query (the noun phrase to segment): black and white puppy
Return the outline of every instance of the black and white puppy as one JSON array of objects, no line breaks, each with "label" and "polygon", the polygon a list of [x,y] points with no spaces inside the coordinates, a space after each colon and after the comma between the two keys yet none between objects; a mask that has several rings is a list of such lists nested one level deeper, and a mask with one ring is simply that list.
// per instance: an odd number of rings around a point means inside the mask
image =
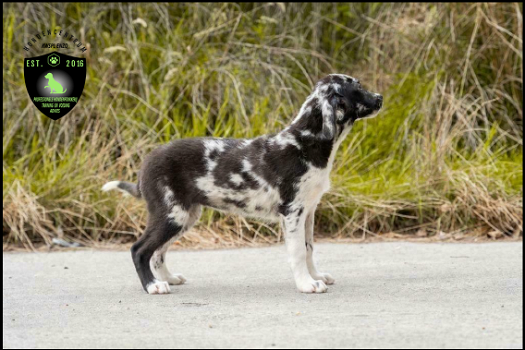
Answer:
[{"label": "black and white puppy", "polygon": [[170,292],[169,284],[183,284],[186,280],[181,274],[171,274],[166,267],[165,254],[171,243],[192,227],[199,218],[202,206],[246,216],[281,222],[297,288],[304,293],[323,293],[334,280],[330,274],[317,271],[313,258],[313,243],[314,213],[323,194],[329,190],[330,185],[329,176],[337,149],[350,130],[355,120],[375,116],[382,107],[383,99],[381,95],[365,90],[358,80],[346,75],[332,74],[319,81],[291,124],[276,135],[266,135],[253,139],[199,138],[176,140],[153,151],[145,158],[139,177],[138,184],[116,181],[106,183],[102,189],[106,191],[116,189],[146,200],[149,216],[146,231],[132,247],[132,258],[144,289],[151,294],[164,294]]}]

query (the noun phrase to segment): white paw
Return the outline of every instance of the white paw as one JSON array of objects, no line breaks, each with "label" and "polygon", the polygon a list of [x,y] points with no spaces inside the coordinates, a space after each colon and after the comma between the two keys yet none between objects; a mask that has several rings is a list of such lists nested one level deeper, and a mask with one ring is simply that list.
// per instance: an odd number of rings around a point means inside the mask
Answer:
[{"label": "white paw", "polygon": [[147,290],[148,294],[166,294],[170,293],[170,288],[168,282],[155,280],[157,281],[152,282],[147,286]]},{"label": "white paw", "polygon": [[185,277],[183,275],[179,274],[173,274],[166,278],[166,281],[171,285],[180,285],[185,283],[186,281]]},{"label": "white paw", "polygon": [[328,289],[328,288],[325,283],[321,280],[316,280],[310,279],[312,280],[300,283],[297,283],[297,287],[301,293],[325,293]]},{"label": "white paw", "polygon": [[313,276],[311,277],[316,280],[320,280],[324,282],[327,285],[332,285],[335,283],[335,279],[328,273],[319,273],[311,275]]}]

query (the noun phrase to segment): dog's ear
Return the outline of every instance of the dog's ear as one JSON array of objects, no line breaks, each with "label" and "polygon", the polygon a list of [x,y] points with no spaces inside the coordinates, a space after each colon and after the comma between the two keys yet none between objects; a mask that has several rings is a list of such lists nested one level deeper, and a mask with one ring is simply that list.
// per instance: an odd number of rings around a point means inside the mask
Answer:
[{"label": "dog's ear", "polygon": [[323,101],[321,105],[322,117],[322,129],[319,135],[319,140],[324,141],[330,141],[334,140],[336,132],[336,120],[338,117],[337,115],[339,112],[340,96],[336,94],[329,94]]}]

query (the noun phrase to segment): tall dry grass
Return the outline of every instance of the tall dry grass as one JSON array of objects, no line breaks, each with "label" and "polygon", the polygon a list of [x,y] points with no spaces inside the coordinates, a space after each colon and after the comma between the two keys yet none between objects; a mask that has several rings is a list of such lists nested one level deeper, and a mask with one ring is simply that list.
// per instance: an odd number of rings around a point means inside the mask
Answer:
[{"label": "tall dry grass", "polygon": [[[100,192],[101,185],[108,179],[136,180],[136,173],[145,155],[159,144],[178,138],[195,136],[250,137],[279,130],[290,121],[318,78],[337,71],[359,77],[370,89],[384,93],[386,106],[380,117],[357,124],[339,152],[332,178],[332,191],[324,197],[317,215],[317,233],[335,238],[349,238],[404,234],[461,236],[467,234],[498,236],[522,236],[523,82],[522,5],[515,3],[487,4],[145,4],[3,4],[3,219],[4,245],[48,243],[56,236],[92,243],[135,240],[145,225],[146,213],[142,202]],[[87,46],[88,74],[82,100],[70,114],[58,121],[47,120],[30,102],[23,78],[23,43],[40,30],[57,27],[70,30]],[[189,243],[233,244],[280,240],[279,228],[207,211],[195,231],[186,238]],[[37,49],[32,55],[48,53]]]}]

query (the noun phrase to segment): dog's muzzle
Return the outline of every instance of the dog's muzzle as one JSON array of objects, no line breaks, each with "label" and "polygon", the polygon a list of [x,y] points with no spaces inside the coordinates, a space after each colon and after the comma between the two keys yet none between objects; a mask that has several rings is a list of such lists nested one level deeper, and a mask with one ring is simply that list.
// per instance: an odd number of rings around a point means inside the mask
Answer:
[{"label": "dog's muzzle", "polygon": [[383,104],[383,96],[378,94],[376,94],[376,98],[375,109],[378,110],[382,108]]}]

